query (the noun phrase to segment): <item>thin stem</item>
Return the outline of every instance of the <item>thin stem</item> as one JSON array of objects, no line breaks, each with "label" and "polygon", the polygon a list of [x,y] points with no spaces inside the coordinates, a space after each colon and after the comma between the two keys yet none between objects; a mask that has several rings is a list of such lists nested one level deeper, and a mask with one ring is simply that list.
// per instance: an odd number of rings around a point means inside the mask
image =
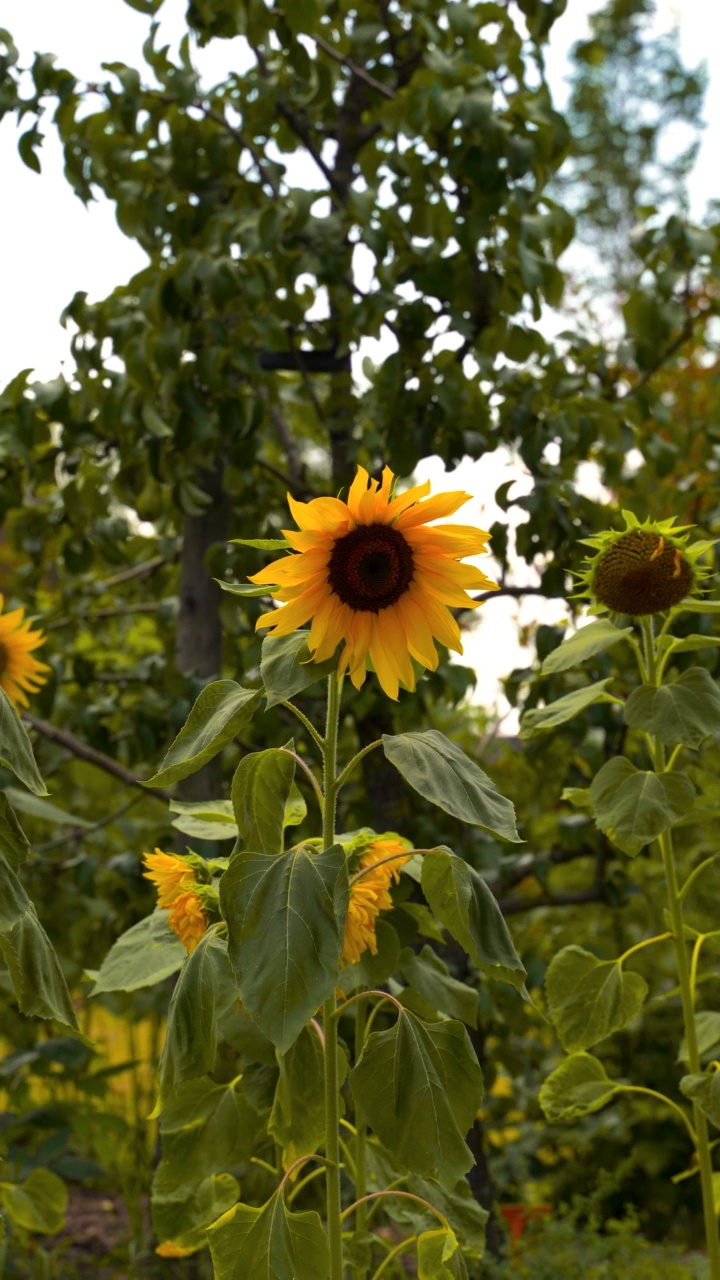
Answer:
[{"label": "thin stem", "polygon": [[697,1145],[697,1134],[692,1124],[687,1115],[679,1105],[665,1095],[652,1089],[641,1086],[623,1086],[618,1087],[618,1092],[630,1092],[637,1093],[652,1097],[662,1102],[678,1114],[681,1118],[688,1131],[690,1138],[694,1145]]},{"label": "thin stem", "polygon": [[[343,1265],[340,1176],[339,1086],[337,1020],[335,1016],[336,1000],[334,993],[323,1004],[323,1027],[325,1036],[324,1059],[325,1150],[328,1163],[326,1181],[326,1204],[330,1258],[330,1280],[343,1280]],[[334,673],[328,680],[327,722],[323,754],[324,781],[323,830],[323,849],[330,849],[335,842],[335,823],[337,788],[337,747],[341,686],[341,682]]]},{"label": "thin stem", "polygon": [[399,1001],[388,993],[378,990],[369,989],[358,993],[346,999],[335,1011],[334,1017],[338,1019],[352,1004],[369,996],[373,996],[378,997],[380,1003],[387,1001],[393,1003],[397,1009],[400,1016],[404,1013],[404,1008]]},{"label": "thin stem", "polygon": [[684,745],[682,743],[677,745],[673,750],[666,765],[666,772],[671,772],[674,768],[677,760],[682,752]]},{"label": "thin stem", "polygon": [[373,1275],[372,1280],[380,1280],[383,1274],[394,1259],[416,1245],[419,1238],[416,1234],[401,1241],[391,1249]]},{"label": "thin stem", "polygon": [[288,1206],[292,1204],[301,1191],[312,1181],[325,1173],[326,1167],[324,1163],[303,1178],[300,1181],[286,1197],[286,1201]]},{"label": "thin stem", "polygon": [[[355,1194],[358,1205],[355,1217],[355,1232],[359,1235],[367,1231],[367,1210],[365,1198],[367,1191],[366,1157],[367,1153],[367,1132],[365,1120],[356,1097],[354,1101],[355,1109],[356,1139],[355,1144]],[[360,1001],[356,1009],[355,1034],[355,1062],[360,1058],[365,1043],[366,1027],[366,1007],[364,1002]],[[367,1270],[361,1263],[355,1267],[355,1280],[365,1280]]]},{"label": "thin stem", "polygon": [[325,740],[305,714],[291,702],[288,701],[280,703],[281,706],[290,711],[299,719],[313,740],[322,752],[325,746]]},{"label": "thin stem", "polygon": [[301,1156],[287,1169],[279,1186],[279,1192],[282,1193],[287,1182],[291,1179],[293,1172],[304,1164],[310,1161],[315,1161],[326,1167],[328,1161],[323,1157],[311,1154]]},{"label": "thin stem", "polygon": [[629,636],[627,639],[635,655],[641,679],[643,683],[647,683],[647,673],[643,657],[642,649],[633,636]]},{"label": "thin stem", "polygon": [[703,944],[707,936],[706,934],[700,934],[697,938],[694,945],[691,962],[689,979],[692,1002],[694,1008],[696,996],[697,973],[700,953]]},{"label": "thin stem", "polygon": [[[378,1201],[384,1198],[402,1198],[409,1199],[422,1206],[437,1218],[446,1230],[450,1230],[447,1218],[427,1200],[415,1194],[397,1190],[388,1189],[367,1194],[363,1197],[364,1202]],[[357,1210],[359,1202],[355,1200],[342,1214],[343,1220],[353,1212]]]},{"label": "thin stem", "polygon": [[[693,973],[689,969],[680,893],[677,878],[671,830],[667,829],[659,837],[658,842],[662,857],[666,883],[668,905],[672,928],[689,1068],[691,1074],[700,1074],[701,1068],[694,1008],[694,989],[697,973],[697,957]],[[720,1280],[720,1242],[714,1205],[712,1160],[706,1117],[694,1102],[692,1108],[695,1132],[694,1141],[701,1178],[703,1210],[711,1280]],[[652,622],[650,618],[642,617],[642,628],[649,683],[659,687],[662,672],[658,671]],[[652,734],[649,739],[654,770],[659,775],[666,770],[665,748]],[[660,636],[665,634],[669,620],[667,619]]]},{"label": "thin stem", "polygon": [[622,965],[627,958],[639,950],[656,943],[672,938],[673,936],[672,932],[668,931],[660,935],[642,941],[631,947],[618,958],[618,964]]},{"label": "thin stem", "polygon": [[686,880],[678,895],[679,901],[682,902],[695,881],[702,873],[706,869],[718,860],[718,854],[713,854],[697,866],[690,874]]},{"label": "thin stem", "polygon": [[288,748],[277,748],[280,753],[289,755],[303,770],[311,783],[320,807],[321,813],[324,813],[324,798],[322,790],[313,772],[305,762],[296,752],[292,751]]},{"label": "thin stem", "polygon": [[349,761],[340,774],[337,780],[337,787],[339,791],[347,779],[355,768],[365,756],[378,747],[383,745],[383,739],[379,739],[372,742],[363,748]]}]

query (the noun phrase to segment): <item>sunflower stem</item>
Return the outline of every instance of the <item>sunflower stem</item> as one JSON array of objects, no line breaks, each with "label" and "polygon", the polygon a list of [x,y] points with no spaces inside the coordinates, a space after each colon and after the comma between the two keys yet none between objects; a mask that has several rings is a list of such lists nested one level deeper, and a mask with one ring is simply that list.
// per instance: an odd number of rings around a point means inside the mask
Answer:
[{"label": "sunflower stem", "polygon": [[[365,1120],[358,1102],[355,1097],[355,1120],[356,1130],[355,1153],[355,1197],[357,1204],[355,1219],[355,1233],[359,1236],[367,1231],[367,1203],[364,1198],[367,1193],[366,1161],[367,1133]],[[355,1061],[357,1062],[362,1052],[366,1034],[366,1003],[361,1000],[356,1005],[355,1036]],[[359,1263],[354,1269],[354,1280],[366,1280],[367,1268]]]},{"label": "sunflower stem", "polygon": [[[334,992],[323,1004],[324,1050],[325,1153],[328,1161],[326,1176],[326,1203],[328,1238],[330,1257],[330,1280],[343,1280],[340,1168],[338,1044],[337,1036],[336,998]],[[335,821],[338,784],[337,776],[337,745],[342,682],[334,673],[328,680],[327,720],[323,756],[324,775],[323,848],[329,849],[335,842]]]},{"label": "sunflower stem", "polygon": [[[696,1075],[702,1073],[695,1019],[693,984],[688,958],[684,929],[682,901],[678,882],[671,829],[666,829],[658,838],[666,881],[668,908],[671,921],[687,1051],[687,1059],[690,1073]],[[711,1280],[720,1280],[720,1240],[714,1203],[712,1158],[706,1117],[697,1105],[692,1103],[696,1155],[700,1172],[704,1221]],[[663,672],[658,669],[656,646],[651,618],[642,617],[642,626],[648,682],[660,687]],[[665,747],[655,735],[648,735],[654,770],[659,775],[666,771]]]}]

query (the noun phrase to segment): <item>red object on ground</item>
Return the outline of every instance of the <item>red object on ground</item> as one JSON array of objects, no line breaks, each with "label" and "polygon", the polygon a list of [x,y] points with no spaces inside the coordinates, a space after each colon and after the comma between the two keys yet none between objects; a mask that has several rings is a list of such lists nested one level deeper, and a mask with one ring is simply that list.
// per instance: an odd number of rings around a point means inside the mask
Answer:
[{"label": "red object on ground", "polygon": [[500,1213],[509,1230],[513,1245],[517,1244],[521,1238],[528,1222],[537,1220],[553,1211],[552,1206],[545,1204],[530,1206],[522,1204],[507,1204],[500,1207]]}]

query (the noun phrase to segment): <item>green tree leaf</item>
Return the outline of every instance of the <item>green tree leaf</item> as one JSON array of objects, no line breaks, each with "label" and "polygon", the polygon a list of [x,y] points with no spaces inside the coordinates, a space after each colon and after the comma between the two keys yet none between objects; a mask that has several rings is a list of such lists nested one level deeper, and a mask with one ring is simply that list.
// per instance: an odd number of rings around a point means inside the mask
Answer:
[{"label": "green tree leaf", "polygon": [[590,657],[606,650],[627,636],[632,634],[632,627],[618,628],[607,619],[601,618],[589,623],[567,638],[543,660],[541,671],[544,675],[553,674],[568,670],[580,665]]},{"label": "green tree leaf", "polygon": [[612,676],[574,691],[541,708],[534,708],[525,712],[521,719],[520,738],[528,739],[568,721],[596,703],[617,701],[607,691],[607,686],[612,683]]},{"label": "green tree leaf", "polygon": [[678,1084],[684,1096],[690,1099],[711,1122],[715,1127],[720,1129],[720,1072],[713,1067],[707,1074],[690,1074],[683,1077]]},{"label": "green tree leaf", "polygon": [[451,1189],[474,1162],[465,1140],[483,1096],[483,1077],[463,1024],[454,1020],[426,1025],[409,1012],[403,1012],[394,1027],[384,1032],[371,1032],[350,1078],[353,1092],[379,1140],[405,1168],[440,1182]]},{"label": "green tree leaf", "polygon": [[544,1082],[539,1093],[540,1105],[547,1119],[552,1123],[576,1119],[602,1108],[622,1087],[609,1079],[601,1062],[593,1056],[583,1052],[569,1056]]},{"label": "green tree leaf", "polygon": [[464,822],[477,826],[505,840],[518,842],[513,804],[500,794],[492,781],[459,747],[435,729],[394,735],[383,735],[383,744],[386,757],[416,791],[441,809]]},{"label": "green tree leaf", "polygon": [[348,894],[347,858],[341,846],[337,845],[319,854],[305,845],[281,856],[251,852],[236,854],[220,881],[221,910],[228,926],[229,956],[235,972],[243,1004],[262,1030],[284,1054],[294,1042],[304,1025],[335,988],[343,943]]},{"label": "green tree leaf", "polygon": [[170,976],[181,968],[186,958],[186,951],[176,934],[168,927],[168,911],[156,910],[153,914],[138,922],[118,938],[100,966],[90,996],[112,991],[132,991],[156,984]]},{"label": "green tree leaf", "polygon": [[705,738],[720,732],[720,691],[715,681],[705,668],[693,667],[681,674],[674,683],[658,687],[644,685],[634,690],[628,699],[625,708],[625,720],[629,727],[637,728],[654,735],[665,744],[683,744],[690,747],[699,747]]},{"label": "green tree leaf", "polygon": [[210,684],[201,692],[185,724],[170,748],[159,771],[143,785],[168,786],[194,773],[215,756],[245,728],[258,708],[261,698],[261,691],[244,689],[232,680],[220,680]]},{"label": "green tree leaf", "polygon": [[0,686],[0,763],[11,770],[19,780],[35,795],[45,797],[48,793],[37,767],[28,735],[14,707],[4,690]]},{"label": "green tree leaf", "polygon": [[0,1197],[5,1211],[15,1227],[40,1234],[55,1235],[64,1228],[69,1197],[66,1185],[58,1175],[48,1169],[35,1168],[21,1184],[0,1183]]},{"label": "green tree leaf", "polygon": [[295,761],[285,750],[269,749],[246,756],[239,764],[233,777],[231,793],[233,808],[240,838],[246,848],[258,852],[277,854],[283,851],[286,806],[289,799],[295,771]]},{"label": "green tree leaf", "polygon": [[439,850],[423,857],[422,888],[429,905],[436,916],[462,946],[475,964],[490,978],[510,982],[519,992],[524,989],[526,971],[517,953],[511,936],[496,900],[486,883],[476,870],[449,850]]},{"label": "green tree leaf", "polygon": [[290,700],[294,695],[335,671],[337,665],[334,657],[321,663],[315,663],[307,646],[309,632],[300,630],[281,637],[267,636],[263,643],[260,670],[266,695],[268,709],[282,702]]},{"label": "green tree leaf", "polygon": [[647,995],[648,987],[642,976],[632,972],[625,972],[618,961],[603,962],[579,946],[571,945],[564,948],[555,956],[548,969],[545,982],[549,1013],[564,1049],[571,1054],[589,1048],[629,1023],[637,1015]]},{"label": "green tree leaf", "polygon": [[467,1269],[459,1249],[458,1241],[453,1231],[442,1228],[423,1232],[417,1240],[418,1280],[466,1280]]},{"label": "green tree leaf", "polygon": [[328,1280],[330,1262],[327,1240],[319,1215],[315,1212],[290,1213],[284,1204],[282,1193],[278,1191],[261,1209],[240,1203],[207,1230],[216,1280],[291,1280]]},{"label": "green tree leaf", "polygon": [[210,927],[182,968],[169,1007],[165,1042],[158,1068],[158,1083],[161,1106],[174,1086],[212,1071],[215,1065],[217,1042],[217,1021],[239,996],[230,965],[225,941],[218,936],[217,927]]},{"label": "green tree leaf", "polygon": [[689,812],[694,802],[695,792],[691,781],[683,774],[674,772],[659,774],[638,770],[627,758],[620,756],[610,760],[599,770],[590,787],[590,798],[593,805],[597,826],[626,854],[633,856]]},{"label": "green tree leaf", "polygon": [[58,958],[37,916],[34,906],[7,860],[0,853],[0,950],[10,973],[19,1007],[24,1014],[57,1020],[76,1032],[78,1023],[72,1001]]},{"label": "green tree leaf", "polygon": [[477,990],[452,977],[446,965],[427,943],[418,954],[409,950],[402,954],[408,958],[401,959],[401,969],[411,988],[417,990],[422,997],[430,1003],[437,1012],[459,1020],[473,1027],[477,1027],[479,996]]},{"label": "green tree leaf", "polygon": [[239,834],[231,801],[222,800],[193,802],[184,802],[172,800],[169,805],[170,812],[179,815],[171,821],[174,827],[192,838],[210,840],[236,839]]}]

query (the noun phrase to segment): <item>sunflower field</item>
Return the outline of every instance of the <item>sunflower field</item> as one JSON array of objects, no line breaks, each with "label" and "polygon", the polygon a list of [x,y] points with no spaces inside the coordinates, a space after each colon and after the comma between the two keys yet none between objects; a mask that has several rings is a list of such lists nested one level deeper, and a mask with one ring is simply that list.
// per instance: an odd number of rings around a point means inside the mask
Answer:
[{"label": "sunflower field", "polygon": [[[84,228],[105,208],[143,265],[101,297],[80,277],[61,314],[68,357],[48,381],[23,367],[0,377],[0,1280],[577,1280],[720,1280],[720,851],[714,841],[720,786],[720,600],[715,551],[720,514],[720,205],[693,214],[704,97],[714,66],[692,68],[654,0],[213,0],[107,0],[101,59],[87,78],[85,0],[67,2],[68,54],[43,46],[43,29],[0,30],[0,133],[7,194],[28,175],[51,229],[55,180],[73,193]],[[136,63],[117,59],[113,31],[137,41]]]}]

